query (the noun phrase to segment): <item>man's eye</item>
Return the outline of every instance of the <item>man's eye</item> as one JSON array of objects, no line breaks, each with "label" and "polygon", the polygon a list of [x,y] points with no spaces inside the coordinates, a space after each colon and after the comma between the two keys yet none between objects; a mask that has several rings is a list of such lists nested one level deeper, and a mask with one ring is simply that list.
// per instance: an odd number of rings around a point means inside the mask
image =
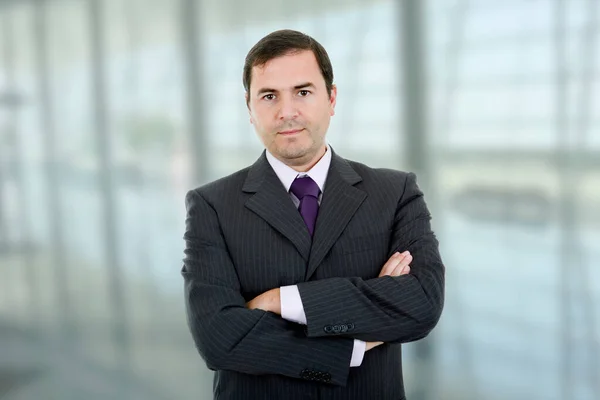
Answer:
[{"label": "man's eye", "polygon": [[309,94],[311,93],[307,90],[300,90],[299,92],[300,96],[304,97],[308,95]]},{"label": "man's eye", "polygon": [[268,94],[264,96],[263,95],[263,99],[268,100],[269,100],[269,101],[274,99],[274,95],[272,94]]}]

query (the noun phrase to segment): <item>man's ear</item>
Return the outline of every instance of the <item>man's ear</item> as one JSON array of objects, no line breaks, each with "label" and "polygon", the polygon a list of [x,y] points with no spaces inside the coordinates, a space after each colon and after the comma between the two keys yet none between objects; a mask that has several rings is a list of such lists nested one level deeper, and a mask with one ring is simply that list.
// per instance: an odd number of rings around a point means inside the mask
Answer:
[{"label": "man's ear", "polygon": [[337,87],[334,83],[332,86],[329,101],[330,99],[330,114],[331,116],[335,115],[335,109],[337,97]]},{"label": "man's ear", "polygon": [[249,120],[251,124],[254,124],[250,107],[249,100],[249,96],[248,92],[245,92],[245,100],[249,116],[250,116]]}]

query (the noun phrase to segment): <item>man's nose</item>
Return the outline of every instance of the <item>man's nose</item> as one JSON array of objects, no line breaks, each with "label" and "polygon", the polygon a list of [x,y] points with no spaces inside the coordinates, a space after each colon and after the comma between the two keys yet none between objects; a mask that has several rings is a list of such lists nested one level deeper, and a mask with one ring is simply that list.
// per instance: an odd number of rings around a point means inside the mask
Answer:
[{"label": "man's nose", "polygon": [[298,111],[297,104],[293,101],[295,99],[285,96],[281,99],[280,104],[279,114],[278,116],[280,120],[286,120],[295,119],[298,115]]}]

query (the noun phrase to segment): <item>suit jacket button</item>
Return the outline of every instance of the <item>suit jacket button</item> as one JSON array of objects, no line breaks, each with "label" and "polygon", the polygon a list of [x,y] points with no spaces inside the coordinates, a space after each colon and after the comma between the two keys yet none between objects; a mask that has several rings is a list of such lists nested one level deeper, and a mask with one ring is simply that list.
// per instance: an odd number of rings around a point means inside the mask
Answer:
[{"label": "suit jacket button", "polygon": [[341,331],[341,327],[340,325],[337,325],[333,326],[333,332],[335,333],[339,333]]},{"label": "suit jacket button", "polygon": [[348,323],[350,324],[347,324],[348,331],[350,331],[354,329],[354,324],[352,323]]},{"label": "suit jacket button", "polygon": [[347,332],[348,330],[348,325],[344,324],[342,325],[341,326],[341,332]]},{"label": "suit jacket button", "polygon": [[329,334],[333,332],[333,327],[330,325],[328,325],[324,327],[324,331]]}]

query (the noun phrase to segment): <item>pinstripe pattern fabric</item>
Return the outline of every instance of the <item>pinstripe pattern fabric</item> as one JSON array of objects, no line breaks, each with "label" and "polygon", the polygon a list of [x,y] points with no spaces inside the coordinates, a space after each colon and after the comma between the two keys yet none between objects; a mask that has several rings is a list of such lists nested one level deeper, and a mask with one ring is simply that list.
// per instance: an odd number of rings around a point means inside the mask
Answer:
[{"label": "pinstripe pattern fabric", "polygon": [[[436,324],[443,308],[444,290],[444,268],[438,250],[438,243],[430,227],[430,216],[413,174],[383,169],[375,169],[343,159],[334,153],[312,240],[302,218],[263,154],[254,165],[229,176],[189,192],[186,198],[187,210],[183,274],[188,321],[197,349],[209,367],[215,371],[214,398],[219,399],[404,399],[400,344],[425,337]],[[307,315],[307,327],[291,323],[272,313],[244,308],[246,302],[269,289],[297,283]],[[377,278],[380,269],[394,251],[409,249],[414,256],[410,276]],[[362,366],[349,368],[354,338],[387,343],[366,353]],[[330,377],[330,383],[310,381],[313,376]]]}]

